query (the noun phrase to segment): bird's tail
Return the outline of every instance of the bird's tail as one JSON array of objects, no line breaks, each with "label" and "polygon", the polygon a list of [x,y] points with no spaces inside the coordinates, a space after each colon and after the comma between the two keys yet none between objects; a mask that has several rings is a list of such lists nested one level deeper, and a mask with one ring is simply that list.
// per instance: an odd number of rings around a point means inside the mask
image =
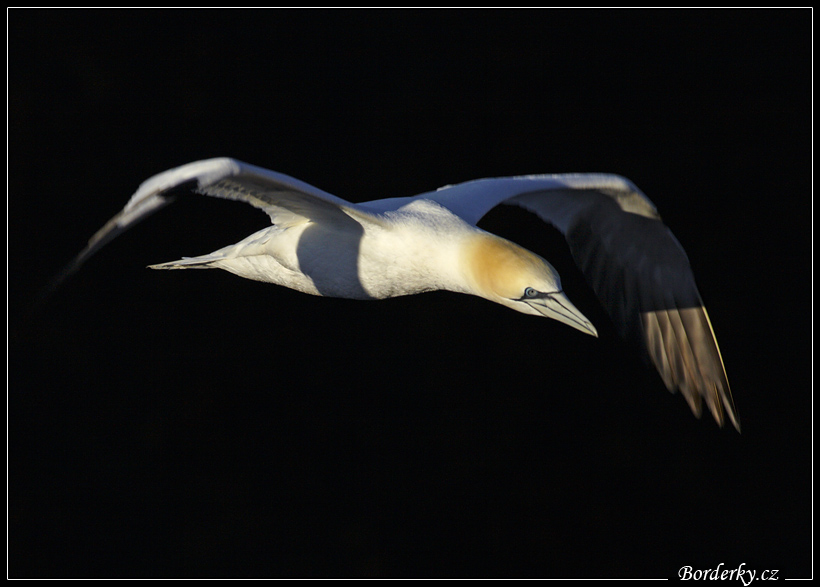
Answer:
[{"label": "bird's tail", "polygon": [[152,269],[201,269],[218,268],[213,264],[226,258],[221,255],[212,254],[196,257],[184,257],[179,260],[147,266]]}]

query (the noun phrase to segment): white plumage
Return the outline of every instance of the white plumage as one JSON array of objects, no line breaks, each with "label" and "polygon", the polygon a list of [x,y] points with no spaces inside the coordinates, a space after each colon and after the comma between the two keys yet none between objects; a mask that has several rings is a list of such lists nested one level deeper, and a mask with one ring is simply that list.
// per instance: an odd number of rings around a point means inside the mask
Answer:
[{"label": "white plumage", "polygon": [[695,414],[700,417],[703,400],[721,426],[726,416],[739,431],[739,424],[717,343],[683,249],[661,220],[653,204],[628,179],[608,174],[545,175],[476,180],[413,196],[353,204],[288,176],[224,157],[191,163],[154,176],[143,183],[121,212],[100,229],[64,273],[71,273],[103,245],[141,219],[169,203],[180,189],[246,202],[267,212],[273,225],[210,254],[151,266],[156,269],[220,268],[247,278],[274,283],[313,295],[367,299],[379,299],[440,289],[476,295],[525,313],[549,317],[596,336],[596,330],[563,293],[557,272],[546,260],[513,243],[475,227],[478,220],[499,203],[520,205],[559,229],[567,238],[572,254],[624,338],[634,340],[658,370],[670,392],[680,389]]}]

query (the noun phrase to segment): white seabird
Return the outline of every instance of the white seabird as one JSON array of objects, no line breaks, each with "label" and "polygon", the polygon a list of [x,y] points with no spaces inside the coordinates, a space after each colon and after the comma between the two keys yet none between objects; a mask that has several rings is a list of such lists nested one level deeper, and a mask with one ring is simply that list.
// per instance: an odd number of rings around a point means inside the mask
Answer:
[{"label": "white seabird", "polygon": [[362,299],[380,299],[437,290],[473,294],[521,312],[554,319],[597,337],[596,329],[564,295],[558,274],[546,260],[509,241],[477,228],[476,223],[499,203],[520,205],[559,229],[567,239],[572,255],[624,338],[635,341],[644,354],[655,365],[669,391],[681,391],[695,415],[700,417],[702,400],[722,427],[726,417],[741,430],[714,332],[698,291],[684,250],[662,221],[651,201],[627,179],[611,174],[542,175],[474,180],[411,197],[392,198],[353,204],[289,176],[227,158],[216,158],[187,164],[147,179],[120,212],[98,231],[62,275],[71,273],[112,238],[169,202],[181,190],[246,202],[268,213],[273,225],[210,254],[150,266],[155,269],[219,268],[246,278],[277,284],[314,295]]}]

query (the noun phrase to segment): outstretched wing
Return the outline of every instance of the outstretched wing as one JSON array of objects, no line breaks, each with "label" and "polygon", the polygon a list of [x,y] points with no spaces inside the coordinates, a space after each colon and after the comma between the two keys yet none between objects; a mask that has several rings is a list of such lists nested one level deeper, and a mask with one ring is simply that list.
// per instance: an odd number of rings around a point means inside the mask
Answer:
[{"label": "outstretched wing", "polygon": [[190,163],[154,176],[142,183],[123,209],[103,226],[89,241],[87,245],[51,284],[51,290],[80,267],[87,259],[113,239],[139,222],[173,201],[175,195],[183,191],[191,190],[206,195],[245,202],[265,211],[276,225],[286,225],[312,219],[346,216],[344,211],[353,206],[344,200],[289,176],[227,158],[215,158]]},{"label": "outstretched wing", "polygon": [[394,210],[408,202],[422,198],[436,201],[474,225],[494,206],[503,203],[523,206],[562,231],[569,243],[572,254],[624,337],[637,340],[672,392],[680,389],[695,414],[700,416],[702,399],[722,426],[725,412],[738,430],[739,424],[717,343],[683,249],[661,221],[653,205],[630,181],[615,175],[593,174],[559,175],[476,180],[410,198],[396,198],[354,205],[291,177],[224,157],[191,163],[153,177],[142,184],[123,209],[92,237],[87,246],[51,285],[55,286],[110,240],[171,201],[178,190],[189,189],[207,195],[243,201],[267,212],[275,224],[286,225],[312,219],[351,221],[350,217],[379,221],[370,214]]},{"label": "outstretched wing", "polygon": [[518,205],[534,213],[546,222],[555,225],[566,237],[575,260],[611,317],[622,336],[636,342],[655,366],[670,391],[681,391],[694,413],[700,418],[702,400],[721,426],[727,417],[739,431],[740,427],[717,342],[706,310],[697,289],[688,259],[681,245],[661,220],[652,202],[629,181],[619,176],[598,174],[576,174],[479,180],[444,188],[423,196],[439,203],[474,224],[491,209],[501,203]]}]

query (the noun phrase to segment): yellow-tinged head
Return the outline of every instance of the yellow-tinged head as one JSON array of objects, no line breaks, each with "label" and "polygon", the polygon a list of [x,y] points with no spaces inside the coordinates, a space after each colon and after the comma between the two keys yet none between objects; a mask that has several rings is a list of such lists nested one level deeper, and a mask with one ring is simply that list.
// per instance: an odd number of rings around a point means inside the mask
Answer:
[{"label": "yellow-tinged head", "polygon": [[574,306],[563,293],[558,273],[548,262],[539,256],[509,241],[488,233],[476,233],[466,245],[463,261],[467,276],[475,294],[523,313],[549,317],[569,325],[584,332],[597,336],[595,328]]}]

